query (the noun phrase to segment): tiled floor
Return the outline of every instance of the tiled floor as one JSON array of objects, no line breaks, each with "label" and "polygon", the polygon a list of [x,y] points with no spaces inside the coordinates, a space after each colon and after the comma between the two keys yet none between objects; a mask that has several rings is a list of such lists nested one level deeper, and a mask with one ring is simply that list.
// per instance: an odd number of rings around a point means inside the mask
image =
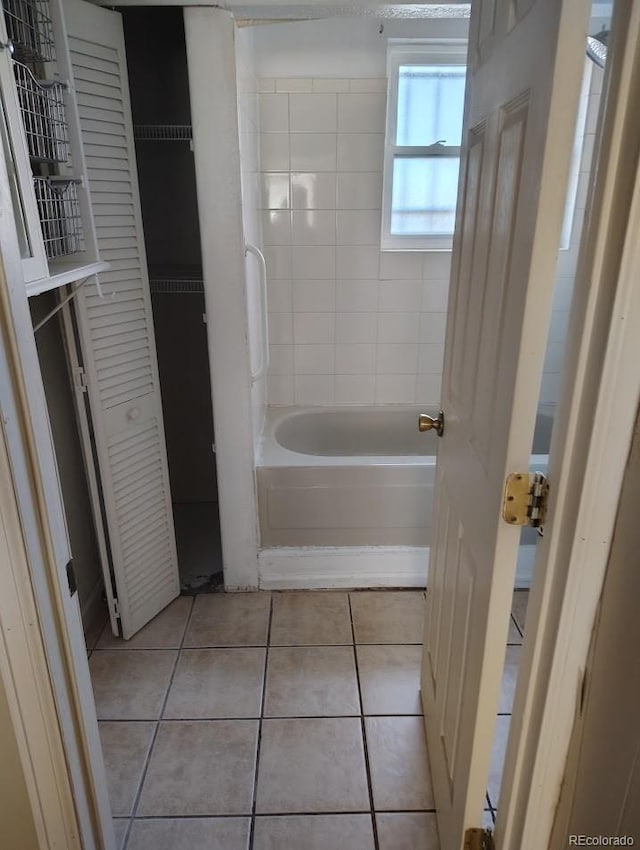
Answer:
[{"label": "tiled floor", "polygon": [[[180,598],[128,643],[110,637],[108,624],[91,652],[90,663],[119,848],[129,850],[415,850],[439,850],[419,697],[419,676],[425,593],[416,591],[213,594]],[[514,610],[499,722],[507,726],[520,643],[524,598]],[[497,803],[497,761],[493,766],[488,799]]]}]

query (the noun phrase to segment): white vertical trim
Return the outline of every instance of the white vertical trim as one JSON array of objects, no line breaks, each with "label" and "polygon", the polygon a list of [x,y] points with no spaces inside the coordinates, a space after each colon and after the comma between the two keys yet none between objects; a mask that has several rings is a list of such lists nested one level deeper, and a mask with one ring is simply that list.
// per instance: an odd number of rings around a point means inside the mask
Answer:
[{"label": "white vertical trim", "polygon": [[251,373],[248,333],[241,189],[233,19],[228,12],[215,8],[187,8],[184,12],[201,239],[213,402],[224,574],[226,588],[256,588],[258,584],[257,546],[257,518],[251,400]]}]

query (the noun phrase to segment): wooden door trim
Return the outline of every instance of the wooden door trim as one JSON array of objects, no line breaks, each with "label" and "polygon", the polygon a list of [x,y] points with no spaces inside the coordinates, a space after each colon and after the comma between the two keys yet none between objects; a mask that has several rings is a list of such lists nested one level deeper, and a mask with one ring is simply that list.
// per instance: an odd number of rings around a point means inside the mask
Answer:
[{"label": "wooden door trim", "polygon": [[547,847],[564,772],[571,731],[580,698],[591,633],[601,592],[640,395],[640,336],[640,291],[637,285],[637,270],[640,265],[640,167],[635,159],[640,142],[640,122],[636,107],[640,97],[640,6],[617,3],[600,119],[602,142],[597,157],[597,174],[588,208],[572,306],[565,370],[551,449],[549,477],[552,483],[551,517],[537,557],[522,660],[504,772],[496,833],[496,847],[535,850]]}]

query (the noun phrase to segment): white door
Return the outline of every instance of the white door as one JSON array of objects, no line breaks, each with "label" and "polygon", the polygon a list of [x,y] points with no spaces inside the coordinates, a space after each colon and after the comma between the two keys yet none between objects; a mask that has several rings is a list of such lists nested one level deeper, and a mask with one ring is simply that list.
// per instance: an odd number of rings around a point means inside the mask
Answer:
[{"label": "white door", "polygon": [[425,722],[442,850],[461,850],[466,829],[480,827],[507,634],[520,531],[501,520],[501,505],[507,473],[527,470],[543,362],[583,64],[589,4],[579,0],[484,0],[472,4],[464,141],[453,256],[442,404],[446,422],[438,456],[435,530],[431,559],[421,685]]},{"label": "white door", "polygon": [[110,262],[112,269],[100,276],[104,299],[93,286],[84,287],[75,298],[83,362],[86,373],[122,633],[128,639],[179,594],[180,588],[156,354],[137,177],[123,31],[121,15],[78,0],[65,0],[65,16],[94,218],[101,258]]}]

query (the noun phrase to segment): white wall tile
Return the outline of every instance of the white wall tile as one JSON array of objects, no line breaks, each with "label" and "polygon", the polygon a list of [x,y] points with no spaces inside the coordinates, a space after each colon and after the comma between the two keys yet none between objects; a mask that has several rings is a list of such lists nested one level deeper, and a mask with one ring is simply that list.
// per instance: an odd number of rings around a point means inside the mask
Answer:
[{"label": "white wall tile", "polygon": [[421,309],[423,284],[422,280],[382,280],[379,286],[379,312],[414,312],[418,313]]},{"label": "white wall tile", "polygon": [[291,312],[292,308],[292,284],[291,280],[283,280],[268,278],[267,293],[267,298],[268,312]]},{"label": "white wall tile", "polygon": [[295,345],[322,344],[334,344],[336,332],[336,319],[334,313],[326,313],[310,312],[308,313],[294,313],[293,317],[294,333],[294,341]]},{"label": "white wall tile", "polygon": [[542,404],[552,404],[557,403],[559,396],[562,375],[559,373],[544,373],[542,380],[539,401]]},{"label": "white wall tile", "polygon": [[435,251],[424,252],[422,256],[422,275],[425,280],[430,279],[449,279],[451,267],[451,252]]},{"label": "white wall tile", "polygon": [[292,221],[291,240],[293,245],[336,245],[336,213],[331,210],[301,210],[292,212]]},{"label": "white wall tile", "polygon": [[351,93],[338,95],[338,132],[377,133],[384,133],[385,129],[386,99],[385,93]]},{"label": "white wall tile", "polygon": [[292,263],[291,256],[291,248],[283,246],[265,246],[264,250],[264,254],[266,262],[268,279],[291,279],[291,274]]},{"label": "white wall tile", "polygon": [[382,197],[382,173],[375,172],[351,172],[337,173],[337,209],[356,210],[360,209],[367,210],[380,210]]},{"label": "white wall tile", "polygon": [[336,341],[339,343],[375,343],[377,336],[377,317],[376,313],[336,313]]},{"label": "white wall tile", "polygon": [[291,177],[291,197],[293,209],[321,209],[334,210],[336,206],[336,181],[334,172],[292,172]]},{"label": "white wall tile", "polygon": [[289,108],[288,95],[282,94],[261,93],[259,97],[259,112],[260,128],[261,132],[289,132]]},{"label": "white wall tile", "polygon": [[296,405],[322,405],[334,403],[334,377],[332,373],[331,375],[296,375],[294,378],[294,399]]},{"label": "white wall tile", "polygon": [[270,345],[275,345],[282,344],[284,345],[293,343],[293,330],[292,313],[273,313],[269,314],[269,339]]},{"label": "white wall tile", "polygon": [[375,376],[372,374],[336,374],[335,379],[335,400],[336,404],[352,405],[362,405],[373,404],[375,400]]},{"label": "white wall tile", "polygon": [[290,128],[291,132],[299,132],[306,133],[311,132],[332,133],[336,132],[337,122],[337,95],[330,93],[309,93],[307,94],[291,94],[289,100]]},{"label": "white wall tile", "polygon": [[293,312],[299,312],[316,313],[335,312],[336,300],[336,286],[334,280],[296,280],[293,284]]},{"label": "white wall tile", "polygon": [[262,205],[263,209],[288,209],[290,206],[290,196],[289,173],[263,173],[262,178]]},{"label": "white wall tile", "polygon": [[349,91],[349,80],[342,78],[313,78],[313,92],[345,92]]},{"label": "white wall tile", "polygon": [[386,76],[381,78],[354,78],[350,79],[350,91],[355,92],[382,92],[386,93],[387,89],[387,80]]},{"label": "white wall tile", "polygon": [[574,277],[576,272],[578,256],[578,247],[574,245],[567,250],[563,250],[559,251],[558,256],[557,268],[556,272],[559,277]]},{"label": "white wall tile", "polygon": [[335,364],[335,346],[327,344],[305,344],[294,346],[294,374],[298,375],[305,374],[334,374]]},{"label": "white wall tile", "polygon": [[285,133],[260,133],[260,151],[261,167],[263,171],[276,171],[285,172],[289,170],[290,163],[289,154],[289,135]]},{"label": "white wall tile", "polygon": [[396,343],[382,344],[377,344],[377,360],[376,369],[379,374],[416,374],[417,370],[418,356],[418,344],[412,344]]},{"label": "white wall tile", "polygon": [[336,168],[336,134],[318,133],[312,134],[296,133],[290,135],[290,155],[292,171],[298,171],[309,172],[313,171],[334,172]]},{"label": "white wall tile", "polygon": [[285,406],[294,404],[294,382],[293,375],[281,376],[269,375],[267,378],[267,399],[269,405]]},{"label": "white wall tile", "polygon": [[429,280],[424,282],[423,287],[423,293],[422,310],[425,312],[446,312],[447,309],[449,285],[448,280]]},{"label": "white wall tile", "polygon": [[419,338],[419,320],[420,316],[419,312],[411,313],[389,312],[387,313],[378,313],[378,334],[377,339],[379,343],[417,343]]},{"label": "white wall tile", "polygon": [[263,243],[265,246],[284,245],[289,246],[291,243],[291,214],[289,210],[284,211],[280,210],[268,210],[263,213]]},{"label": "white wall tile", "polygon": [[416,383],[416,378],[415,374],[404,374],[382,375],[378,374],[376,378],[375,404],[401,404],[414,403],[415,399]]},{"label": "white wall tile", "polygon": [[427,343],[419,345],[418,358],[418,371],[421,373],[441,375],[443,367],[444,345],[440,344]]},{"label": "white wall tile", "polygon": [[339,210],[336,214],[336,245],[373,245],[378,246],[380,241],[380,212],[376,210]]},{"label": "white wall tile", "polygon": [[336,356],[335,368],[336,374],[374,374],[376,367],[376,346],[373,344],[344,344],[338,343],[336,346],[335,358]]},{"label": "white wall tile", "polygon": [[434,312],[432,313],[422,313],[420,317],[420,330],[419,341],[422,343],[443,344],[445,340],[446,332],[447,312]]},{"label": "white wall tile", "polygon": [[378,277],[378,263],[379,251],[377,247],[367,246],[336,246],[336,276],[341,279],[372,279]]},{"label": "white wall tile", "polygon": [[293,345],[270,345],[269,375],[293,375]]},{"label": "white wall tile", "polygon": [[548,343],[546,351],[543,369],[544,373],[556,373],[561,371],[564,363],[565,344],[565,340],[558,342],[554,342]]},{"label": "white wall tile", "polygon": [[553,302],[553,310],[568,311],[571,306],[574,284],[574,277],[563,277],[557,276],[555,283]]},{"label": "white wall tile", "polygon": [[442,374],[431,374],[419,373],[416,378],[416,402],[423,404],[431,404],[438,408],[441,402],[442,382]]},{"label": "white wall tile", "polygon": [[312,78],[279,78],[275,80],[275,87],[278,92],[310,92],[312,89]]},{"label": "white wall tile", "polygon": [[554,311],[551,316],[548,338],[548,344],[556,342],[563,342],[566,337],[568,327],[569,313],[564,311]]},{"label": "white wall tile", "polygon": [[380,269],[379,274],[381,280],[388,279],[396,280],[401,279],[417,279],[421,278],[422,266],[422,254],[417,252],[409,252],[397,251],[395,252],[384,252],[380,254]]},{"label": "white wall tile", "polygon": [[336,273],[336,250],[334,246],[306,246],[291,248],[293,279],[335,279]]},{"label": "white wall tile", "polygon": [[364,172],[381,171],[383,163],[384,139],[384,133],[353,133],[349,134],[339,133],[337,139],[337,171],[353,172],[364,171]]},{"label": "white wall tile", "polygon": [[338,279],[336,283],[336,310],[342,312],[375,312],[378,308],[378,280],[342,280]]}]

